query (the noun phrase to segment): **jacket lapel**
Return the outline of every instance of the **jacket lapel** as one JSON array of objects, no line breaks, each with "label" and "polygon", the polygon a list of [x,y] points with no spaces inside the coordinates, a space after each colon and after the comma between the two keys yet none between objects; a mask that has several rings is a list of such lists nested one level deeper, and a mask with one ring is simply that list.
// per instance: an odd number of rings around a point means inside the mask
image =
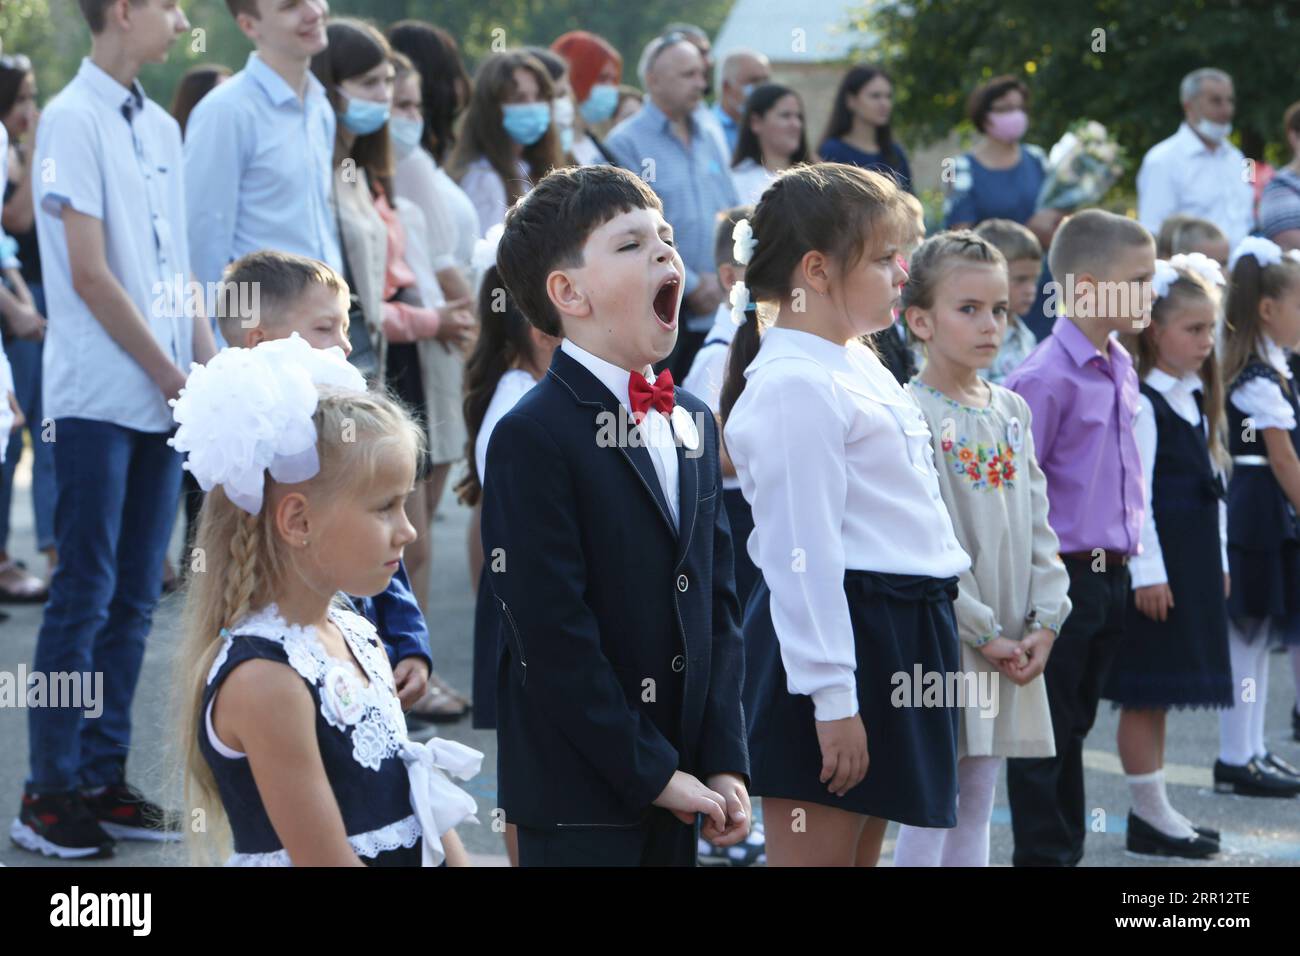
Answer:
[{"label": "jacket lapel", "polygon": [[630,441],[621,440],[631,435],[635,426],[625,406],[593,375],[583,365],[558,348],[554,354],[548,373],[570,392],[577,403],[607,413],[607,415],[593,415],[594,441],[601,432],[608,433],[610,420],[619,422],[613,445],[633,469],[644,489],[653,499],[666,527],[676,537],[679,532],[672,522],[667,503],[648,449],[640,445],[632,446]]}]

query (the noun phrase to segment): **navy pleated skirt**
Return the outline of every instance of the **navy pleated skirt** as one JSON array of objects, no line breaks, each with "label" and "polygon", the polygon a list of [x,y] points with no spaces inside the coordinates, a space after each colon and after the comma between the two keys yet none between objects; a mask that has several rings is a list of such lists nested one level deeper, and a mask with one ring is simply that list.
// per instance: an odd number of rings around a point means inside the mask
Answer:
[{"label": "navy pleated skirt", "polygon": [[811,696],[790,694],[770,613],[770,591],[760,575],[746,607],[743,630],[746,650],[745,705],[753,795],[811,802],[921,827],[952,827],[956,824],[958,709],[949,700],[938,706],[914,706],[912,695],[903,695],[904,705],[894,706],[900,673],[912,681],[918,663],[923,673],[954,674],[960,670],[960,655],[952,601],[957,593],[957,580],[849,570],[844,582],[856,644],[858,705],[867,734],[869,765],[865,779],[842,797],[833,796],[819,779],[822,763]]},{"label": "navy pleated skirt", "polygon": [[723,502],[728,518],[732,538],[735,587],[740,607],[744,609],[759,575],[749,556],[747,543],[754,526],[751,508],[739,489],[723,489]]}]

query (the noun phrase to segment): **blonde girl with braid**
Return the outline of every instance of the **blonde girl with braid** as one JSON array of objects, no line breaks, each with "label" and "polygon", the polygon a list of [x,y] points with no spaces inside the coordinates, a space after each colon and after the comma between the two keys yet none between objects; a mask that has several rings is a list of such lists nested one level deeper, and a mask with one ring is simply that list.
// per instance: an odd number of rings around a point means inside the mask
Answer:
[{"label": "blonde girl with braid", "polygon": [[297,337],[224,351],[205,368],[196,367],[175,406],[177,449],[190,452],[186,465],[207,492],[195,545],[203,563],[189,586],[177,681],[177,724],[183,751],[186,805],[203,825],[189,827],[197,860],[252,865],[461,865],[466,857],[452,827],[474,816],[475,802],[441,773],[473,776],[482,754],[440,739],[421,744],[410,742],[386,652],[369,622],[351,611],[337,595],[374,595],[385,589],[415,531],[404,513],[422,450],[422,431],[398,404],[366,389],[339,349],[315,350]]}]

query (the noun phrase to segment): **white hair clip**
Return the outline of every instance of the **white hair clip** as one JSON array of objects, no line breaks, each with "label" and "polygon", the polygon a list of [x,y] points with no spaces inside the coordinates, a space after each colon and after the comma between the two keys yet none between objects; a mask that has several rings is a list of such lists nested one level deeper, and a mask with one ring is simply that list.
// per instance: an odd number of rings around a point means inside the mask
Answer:
[{"label": "white hair clip", "polygon": [[733,258],[740,265],[747,266],[751,261],[756,245],[751,225],[748,219],[741,218],[735,225],[732,232],[733,246]]},{"label": "white hair clip", "polygon": [[476,276],[481,276],[490,268],[496,264],[497,248],[504,231],[504,224],[498,223],[489,228],[485,236],[475,241],[471,257],[471,267]]},{"label": "white hair clip", "polygon": [[1224,285],[1225,281],[1221,267],[1218,263],[1203,253],[1197,252],[1177,254],[1169,258],[1169,265],[1175,268],[1193,272],[1214,285]]},{"label": "white hair clip", "polygon": [[745,318],[745,313],[749,305],[749,296],[746,284],[742,281],[736,281],[730,290],[729,299],[731,306],[731,321],[737,326],[743,325]]},{"label": "white hair clip", "polygon": [[1274,241],[1260,236],[1246,236],[1238,245],[1231,255],[1229,262],[1229,271],[1232,271],[1240,258],[1247,255],[1254,257],[1261,268],[1279,263],[1284,255],[1281,249]]},{"label": "white hair clip", "polygon": [[1178,270],[1168,261],[1161,259],[1155,261],[1155,269],[1151,282],[1154,298],[1159,299],[1165,297],[1173,283],[1179,278]]},{"label": "white hair clip", "polygon": [[194,364],[178,398],[170,402],[178,429],[168,444],[189,457],[182,467],[191,472],[205,493],[220,484],[231,502],[250,514],[259,514],[263,501],[264,471],[280,482],[293,483],[307,480],[319,473],[318,437],[313,419],[319,400],[318,385],[364,393],[367,387],[360,371],[348,363],[341,349],[315,350],[295,332],[290,338],[262,343],[251,349],[227,348],[204,365]]}]

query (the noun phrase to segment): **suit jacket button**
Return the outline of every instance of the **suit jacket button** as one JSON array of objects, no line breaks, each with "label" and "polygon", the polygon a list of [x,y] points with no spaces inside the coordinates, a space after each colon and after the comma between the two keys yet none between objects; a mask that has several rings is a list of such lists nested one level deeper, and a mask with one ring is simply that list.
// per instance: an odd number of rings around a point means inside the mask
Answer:
[{"label": "suit jacket button", "polygon": [[689,584],[687,576],[684,574],[680,574],[677,580],[677,589],[683,593],[687,591]]},{"label": "suit jacket button", "polygon": [[678,655],[673,658],[671,665],[673,671],[680,674],[685,668],[685,660],[682,655]]}]

